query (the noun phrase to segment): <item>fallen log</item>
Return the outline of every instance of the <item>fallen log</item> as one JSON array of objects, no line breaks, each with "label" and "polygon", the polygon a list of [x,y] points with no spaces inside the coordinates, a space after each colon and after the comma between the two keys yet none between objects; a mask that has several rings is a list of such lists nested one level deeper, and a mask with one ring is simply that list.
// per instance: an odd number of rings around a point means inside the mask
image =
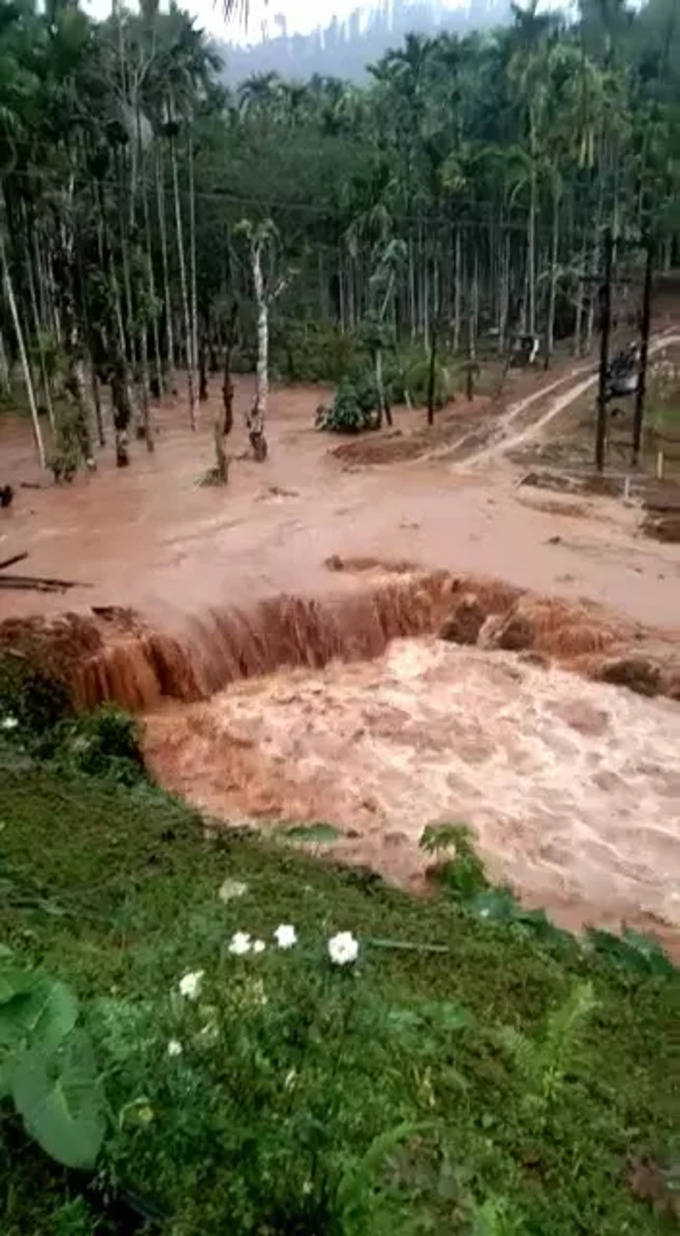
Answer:
[{"label": "fallen log", "polygon": [[47,577],[15,575],[0,575],[0,588],[34,589],[40,591],[65,591],[74,587],[92,587],[90,584]]},{"label": "fallen log", "polygon": [[4,569],[28,558],[28,552],[24,551],[0,562],[0,570]]}]

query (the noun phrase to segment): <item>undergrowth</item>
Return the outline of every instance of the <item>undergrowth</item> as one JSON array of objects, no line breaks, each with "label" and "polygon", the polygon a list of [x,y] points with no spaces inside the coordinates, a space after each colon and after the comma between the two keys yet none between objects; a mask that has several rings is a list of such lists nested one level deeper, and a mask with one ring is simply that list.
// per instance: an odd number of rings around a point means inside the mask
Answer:
[{"label": "undergrowth", "polygon": [[[59,1032],[86,1036],[96,1066],[98,1154],[93,1171],[58,1166],[41,1147],[55,1130],[37,1122],[14,1081],[0,1107],[0,1226],[3,1236],[161,1231],[177,1236],[218,1233],[302,1234],[459,1233],[469,1236],[614,1236],[662,1233],[670,1223],[628,1188],[628,1164],[633,1155],[666,1162],[676,1154],[671,1032],[677,1016],[678,975],[645,941],[594,934],[585,946],[521,910],[508,891],[490,888],[469,837],[460,826],[425,831],[424,844],[441,858],[442,893],[422,902],[383,885],[378,879],[314,861],[298,853],[299,827],[277,842],[204,828],[201,818],[145,781],[139,767],[135,727],[120,713],[62,720],[38,752],[21,736],[11,739],[21,769],[7,765],[0,784],[0,1009],[13,989],[2,973],[35,991],[58,990],[70,1013]],[[331,964],[328,937],[349,929],[359,941],[359,958],[347,966]],[[247,932],[267,947],[238,956],[229,948],[234,932]],[[279,923],[295,925],[296,944],[279,949],[272,934]]]}]

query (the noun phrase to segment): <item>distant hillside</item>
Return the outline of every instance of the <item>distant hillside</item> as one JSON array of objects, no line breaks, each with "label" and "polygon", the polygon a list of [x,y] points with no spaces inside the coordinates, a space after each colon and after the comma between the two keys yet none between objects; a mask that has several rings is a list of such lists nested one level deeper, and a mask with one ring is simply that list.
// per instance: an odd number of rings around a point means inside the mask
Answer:
[{"label": "distant hillside", "polygon": [[511,16],[510,0],[477,0],[472,4],[453,10],[444,6],[440,0],[429,3],[396,0],[393,4],[384,3],[375,9],[356,8],[347,20],[333,19],[330,24],[307,35],[287,34],[285,16],[280,13],[274,17],[281,34],[247,47],[221,43],[217,46],[225,61],[224,80],[232,86],[251,75],[274,71],[286,78],[306,79],[315,74],[359,80],[366,75],[366,65],[375,62],[390,47],[399,45],[407,32],[429,34],[444,29],[462,33],[508,23]]}]

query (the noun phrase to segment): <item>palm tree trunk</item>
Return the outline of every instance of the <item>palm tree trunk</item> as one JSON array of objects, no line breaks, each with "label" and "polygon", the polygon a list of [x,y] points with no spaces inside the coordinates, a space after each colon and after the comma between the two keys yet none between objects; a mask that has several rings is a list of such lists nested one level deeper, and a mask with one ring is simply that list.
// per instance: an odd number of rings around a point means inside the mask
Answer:
[{"label": "palm tree trunk", "polygon": [[548,363],[554,352],[554,332],[556,301],[557,283],[559,231],[559,194],[557,188],[553,186],[553,208],[551,254],[551,265],[546,347]]},{"label": "palm tree trunk", "polygon": [[40,466],[45,469],[45,453],[28,358],[26,351],[22,329],[5,251],[4,238],[0,231],[0,263],[6,297],[15,332],[22,370],[31,416],[33,430]]},{"label": "palm tree trunk", "polygon": [[461,302],[462,280],[461,241],[460,228],[456,227],[455,233],[454,256],[454,312],[453,335],[453,347],[454,353],[458,353],[460,346],[461,324]]},{"label": "palm tree trunk", "polygon": [[171,391],[174,386],[174,350],[172,302],[170,296],[168,253],[164,199],[162,180],[162,151],[159,147],[156,160],[156,187],[157,205],[161,250],[165,307],[168,379],[168,386]]},{"label": "palm tree trunk", "polygon": [[584,303],[584,277],[586,268],[587,254],[585,231],[583,241],[579,263],[580,271],[578,286],[575,318],[574,331],[572,347],[572,354],[576,357],[581,356],[581,343]]},{"label": "palm tree trunk", "polygon": [[184,249],[184,245],[179,192],[177,162],[174,142],[175,138],[171,136],[170,143],[174,204],[182,301],[184,321],[189,408],[189,418],[191,429],[195,430],[196,426],[195,405],[195,392],[192,363],[192,335]]},{"label": "palm tree trunk", "polygon": [[267,448],[265,433],[268,393],[268,305],[265,293],[261,261],[261,244],[254,240],[251,246],[251,255],[257,314],[257,355],[255,400],[247,419],[250,442],[257,460],[261,461],[266,458]]},{"label": "palm tree trunk", "polygon": [[155,371],[159,398],[163,393],[163,376],[160,349],[155,281],[151,243],[150,219],[146,185],[142,188],[144,221],[146,240],[146,248],[149,296],[151,303],[151,318]]},{"label": "palm tree trunk", "polygon": [[502,356],[505,346],[506,336],[508,328],[509,306],[510,264],[510,233],[506,232],[503,243],[503,251],[500,266],[499,316],[498,321],[498,353]]},{"label": "palm tree trunk", "polygon": [[9,397],[11,390],[9,368],[3,335],[0,329],[0,393],[4,398]]},{"label": "palm tree trunk", "polygon": [[50,427],[53,433],[55,428],[55,420],[49,381],[46,368],[43,341],[38,307],[29,248],[26,242],[25,259],[33,323],[39,359],[40,370],[44,396]]},{"label": "palm tree trunk", "polygon": [[535,170],[532,163],[530,182],[530,199],[527,236],[527,276],[528,284],[527,293],[528,315],[528,333],[534,336],[536,331],[536,179]]},{"label": "palm tree trunk", "polygon": [[191,329],[192,363],[194,386],[196,388],[199,358],[198,353],[197,283],[196,260],[196,228],[193,145],[190,133],[188,139],[189,206],[189,234],[190,256],[191,310]]}]

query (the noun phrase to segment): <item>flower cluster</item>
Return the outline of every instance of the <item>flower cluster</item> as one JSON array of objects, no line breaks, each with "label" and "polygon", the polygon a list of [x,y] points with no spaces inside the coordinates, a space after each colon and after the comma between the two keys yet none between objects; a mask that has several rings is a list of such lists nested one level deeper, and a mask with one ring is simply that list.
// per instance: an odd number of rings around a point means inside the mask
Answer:
[{"label": "flower cluster", "polygon": [[[342,967],[351,965],[357,960],[359,953],[359,942],[349,930],[336,934],[328,939],[327,946],[328,955],[333,965]],[[264,940],[252,937],[249,932],[237,931],[233,935],[228,946],[229,953],[237,957],[263,953],[267,947]],[[178,984],[180,995],[189,1001],[195,1001],[200,997],[204,975],[204,970],[198,970],[184,974]],[[273,939],[279,950],[288,951],[296,946],[298,939],[296,928],[291,924],[281,924],[273,931]],[[182,1044],[176,1039],[171,1039],[167,1045],[167,1056],[174,1057],[181,1055],[183,1050]],[[262,1000],[266,1004],[266,996]]]}]

